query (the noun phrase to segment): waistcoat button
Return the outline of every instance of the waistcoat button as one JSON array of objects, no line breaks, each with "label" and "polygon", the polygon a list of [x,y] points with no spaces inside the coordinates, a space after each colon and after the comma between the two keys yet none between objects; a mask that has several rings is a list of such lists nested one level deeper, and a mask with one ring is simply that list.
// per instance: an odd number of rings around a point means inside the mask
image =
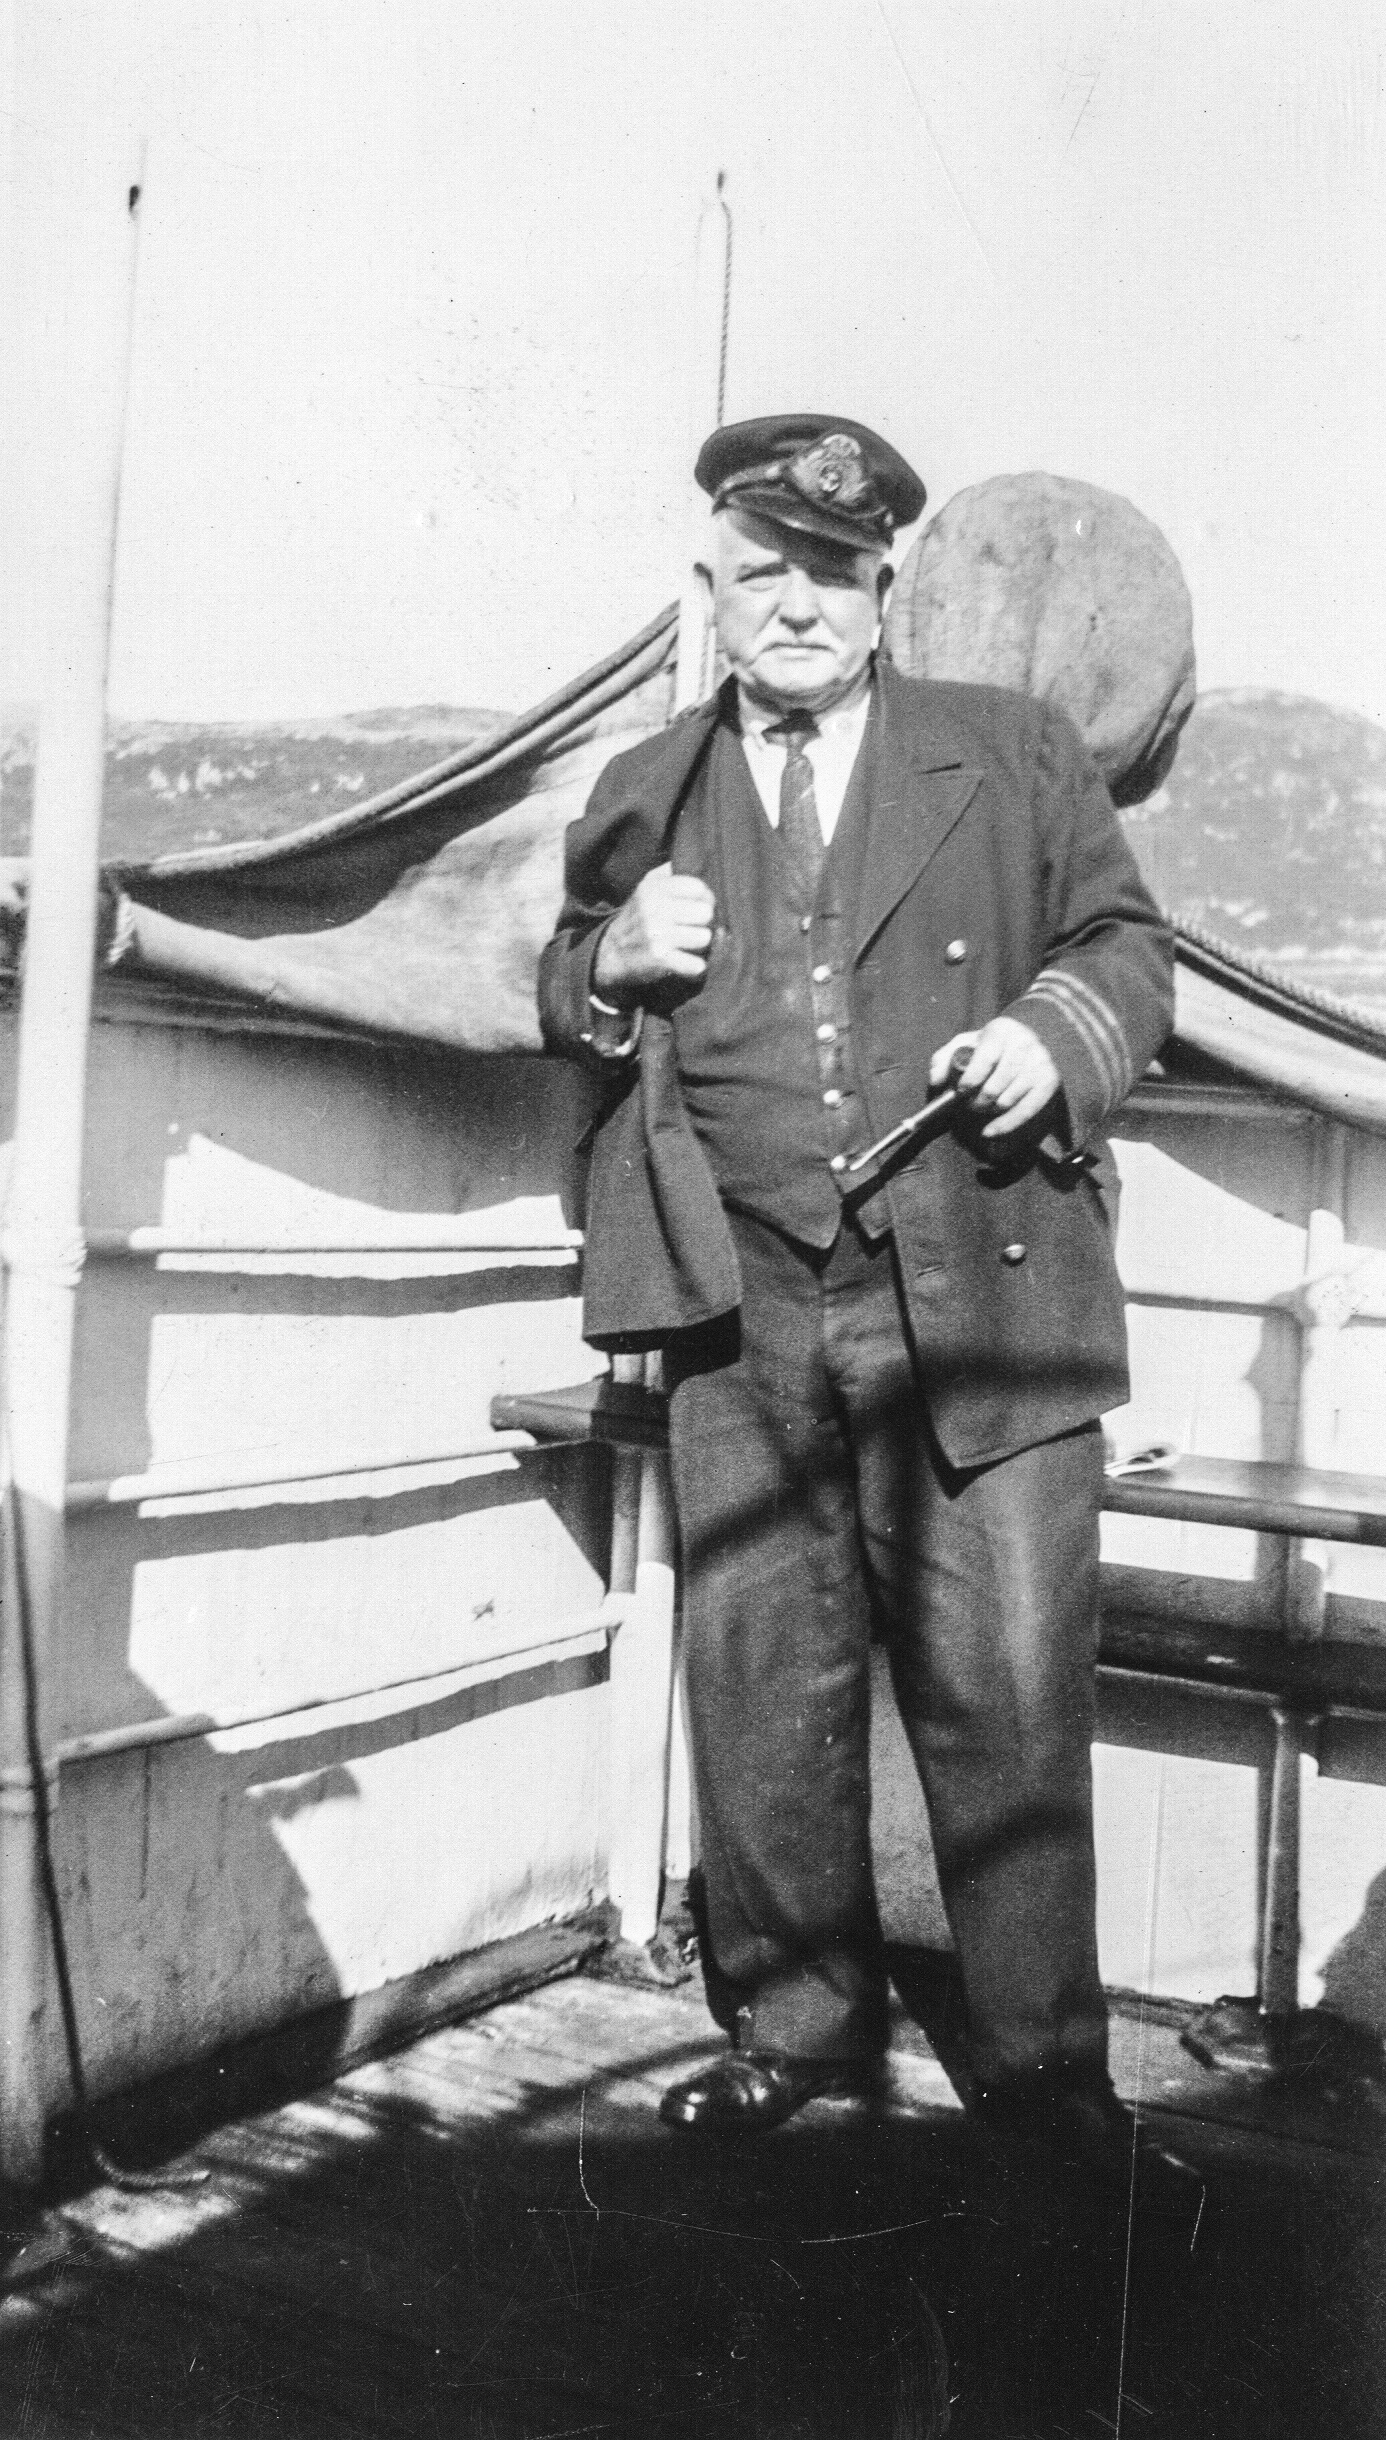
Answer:
[{"label": "waistcoat button", "polygon": [[812,927],[813,918],[809,915],[802,915],[799,920],[799,928],[802,934],[808,934]]},{"label": "waistcoat button", "polygon": [[958,937],[950,941],[945,948],[944,955],[945,962],[950,965],[958,965],[966,959],[968,945],[965,939]]},{"label": "waistcoat button", "polygon": [[833,970],[831,965],[821,963],[812,968],[812,981],[816,984],[821,984],[831,979]]},{"label": "waistcoat button", "polygon": [[823,1092],[822,1099],[825,1107],[834,1109],[841,1105],[843,1097],[842,1092],[836,1088],[830,1088]]},{"label": "waistcoat button", "polygon": [[835,1040],[837,1036],[837,1028],[832,1022],[826,1022],[816,1027],[816,1037],[820,1042],[829,1043]]},{"label": "waistcoat button", "polygon": [[832,1171],[839,1174],[847,1168],[847,1155],[839,1153],[831,1158],[829,1165]]},{"label": "waistcoat button", "polygon": [[1000,1258],[1003,1263],[1013,1267],[1023,1263],[1027,1256],[1028,1248],[1024,1243],[1014,1242],[1001,1249]]}]

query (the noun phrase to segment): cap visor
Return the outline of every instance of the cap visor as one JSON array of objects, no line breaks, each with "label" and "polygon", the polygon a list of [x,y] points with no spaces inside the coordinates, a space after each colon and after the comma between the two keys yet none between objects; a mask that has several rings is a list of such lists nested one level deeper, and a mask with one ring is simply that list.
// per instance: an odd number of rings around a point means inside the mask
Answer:
[{"label": "cap visor", "polygon": [[718,504],[720,509],[741,511],[778,526],[805,533],[852,551],[872,550],[885,551],[891,536],[870,531],[844,514],[835,514],[829,507],[816,505],[779,486],[753,484],[738,488]]}]

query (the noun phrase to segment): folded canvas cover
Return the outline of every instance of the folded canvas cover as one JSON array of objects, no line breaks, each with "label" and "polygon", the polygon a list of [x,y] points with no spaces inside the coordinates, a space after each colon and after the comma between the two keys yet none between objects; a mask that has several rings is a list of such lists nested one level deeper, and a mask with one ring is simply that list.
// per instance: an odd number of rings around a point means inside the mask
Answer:
[{"label": "folded canvas cover", "polygon": [[[150,977],[201,997],[249,999],[260,1006],[470,1053],[537,1050],[534,969],[562,897],[562,842],[607,758],[669,719],[676,613],[671,606],[620,649],[539,706],[468,748],[363,804],[278,837],[105,867],[107,965],[118,975]],[[1386,1020],[1288,981],[1191,925],[1178,925],[1177,1040],[1231,1073],[1354,1124],[1386,1131]]]}]

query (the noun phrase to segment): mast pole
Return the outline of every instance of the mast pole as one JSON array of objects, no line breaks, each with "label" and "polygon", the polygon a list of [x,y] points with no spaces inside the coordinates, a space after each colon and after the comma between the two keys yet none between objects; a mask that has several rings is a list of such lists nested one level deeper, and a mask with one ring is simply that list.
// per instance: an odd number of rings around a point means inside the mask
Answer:
[{"label": "mast pole", "polygon": [[96,935],[111,602],[145,144],[127,140],[98,150],[54,199],[46,260],[29,255],[26,303],[53,390],[47,480],[49,539],[41,594],[44,628],[13,1162],[0,1248],[7,1273],[3,1362],[4,1563],[0,1658],[0,2175],[31,2186],[42,2176],[45,2121],[60,2097],[44,2024],[50,1957],[44,1902],[39,1810],[56,1804],[57,1772],[49,1766],[51,1684],[63,1661],[64,1527],[75,1311],[84,1254],[81,1196],[87,1057]]},{"label": "mast pole", "polygon": [[731,287],[732,219],[725,192],[725,172],[718,172],[714,191],[703,206],[697,235],[688,408],[688,544],[679,619],[675,699],[676,712],[702,701],[711,681],[711,629],[707,602],[693,566],[704,547],[707,502],[690,473],[700,443],[725,420]]}]

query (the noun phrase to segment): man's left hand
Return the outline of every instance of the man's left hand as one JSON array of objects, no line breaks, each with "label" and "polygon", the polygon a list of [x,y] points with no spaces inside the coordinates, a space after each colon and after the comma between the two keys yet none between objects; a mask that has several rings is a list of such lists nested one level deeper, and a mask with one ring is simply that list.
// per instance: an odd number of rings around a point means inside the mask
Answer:
[{"label": "man's left hand", "polygon": [[1036,1035],[1020,1020],[1001,1014],[979,1031],[957,1034],[934,1054],[930,1066],[930,1085],[942,1087],[962,1053],[971,1053],[958,1078],[959,1088],[978,1116],[988,1119],[981,1132],[984,1139],[997,1139],[1027,1126],[1044,1111],[1060,1089],[1061,1077],[1049,1052]]}]

